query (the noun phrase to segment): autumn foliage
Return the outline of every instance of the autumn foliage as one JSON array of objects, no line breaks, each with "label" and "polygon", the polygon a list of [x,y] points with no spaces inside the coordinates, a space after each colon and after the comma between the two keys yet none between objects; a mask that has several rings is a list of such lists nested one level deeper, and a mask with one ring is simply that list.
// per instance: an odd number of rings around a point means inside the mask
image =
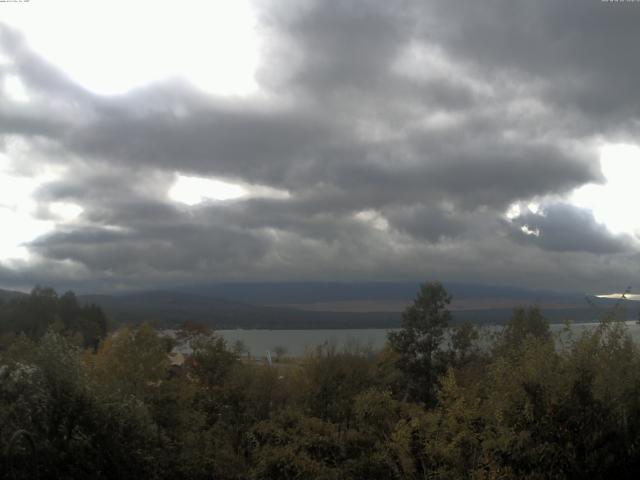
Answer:
[{"label": "autumn foliage", "polygon": [[175,344],[148,325],[123,327],[107,336],[76,335],[74,324],[59,313],[47,327],[6,333],[0,352],[0,458],[2,471],[16,478],[70,478],[299,479],[514,479],[635,478],[640,468],[640,351],[631,340],[624,324],[609,316],[582,335],[573,338],[568,330],[556,336],[536,307],[518,309],[502,331],[489,338],[470,325],[450,326],[449,297],[440,284],[423,284],[413,305],[404,313],[401,330],[391,334],[385,351],[375,352],[356,346],[341,350],[324,346],[300,359],[271,367],[242,358],[213,332],[187,325],[179,337],[188,339],[193,350],[179,367],[171,363],[169,353]]}]

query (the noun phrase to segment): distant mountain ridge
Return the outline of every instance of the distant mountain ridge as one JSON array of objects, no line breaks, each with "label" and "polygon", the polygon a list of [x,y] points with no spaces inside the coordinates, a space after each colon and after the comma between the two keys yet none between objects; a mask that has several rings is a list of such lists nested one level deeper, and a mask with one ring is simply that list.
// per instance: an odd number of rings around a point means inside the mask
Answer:
[{"label": "distant mountain ridge", "polygon": [[[111,295],[99,294],[77,295],[80,302],[97,304],[102,308],[115,325],[149,321],[161,327],[173,327],[187,320],[208,325],[218,329],[248,328],[285,329],[393,328],[400,325],[401,313],[412,301],[419,287],[419,283],[355,283],[305,282],[301,283],[278,283],[224,284],[163,290],[153,290]],[[454,322],[469,321],[479,324],[502,324],[510,317],[515,307],[537,304],[547,318],[554,323],[569,320],[576,322],[593,321],[617,303],[617,299],[606,299],[589,296],[589,303],[583,294],[533,290],[511,287],[498,287],[444,283],[453,298],[451,308]],[[640,302],[624,302],[626,318],[637,319],[640,312]],[[25,295],[24,293],[0,290],[0,299],[7,300]]]},{"label": "distant mountain ridge", "polygon": [[4,290],[0,289],[0,300],[6,301],[14,298],[18,298],[24,296],[28,295],[22,292],[9,290]]},{"label": "distant mountain ridge", "polygon": [[253,305],[235,301],[176,291],[150,291],[121,295],[82,295],[78,297],[82,302],[99,304],[115,323],[137,323],[149,321],[160,326],[173,327],[185,321],[191,321],[208,325],[218,329],[241,328],[264,328],[271,329],[294,328],[384,328],[397,326],[399,322],[399,314],[384,312],[360,313],[355,314],[349,313],[305,312],[291,308]]},{"label": "distant mountain ridge", "polygon": [[[421,282],[274,282],[272,283],[225,283],[184,287],[176,289],[185,292],[255,304],[294,304],[358,300],[400,300],[413,301]],[[443,282],[444,286],[454,299],[487,298],[515,299],[532,302],[542,299],[570,299],[574,301],[582,300],[585,294],[573,292],[561,292],[546,290],[538,290],[507,286],[489,286],[449,282]]]},{"label": "distant mountain ridge", "polygon": [[[117,322],[153,320],[166,324],[174,324],[188,319],[220,328],[291,328],[390,328],[399,326],[402,312],[414,299],[419,287],[419,282],[342,283],[338,282],[284,282],[280,283],[245,283],[187,286],[168,291],[139,292],[107,297],[93,297]],[[454,322],[469,321],[480,324],[502,324],[509,318],[516,306],[539,305],[545,315],[553,322],[569,320],[578,322],[593,321],[603,311],[615,304],[616,300],[590,297],[593,306],[589,305],[582,293],[523,289],[516,287],[490,286],[456,283],[443,283],[454,299],[451,306]]]}]

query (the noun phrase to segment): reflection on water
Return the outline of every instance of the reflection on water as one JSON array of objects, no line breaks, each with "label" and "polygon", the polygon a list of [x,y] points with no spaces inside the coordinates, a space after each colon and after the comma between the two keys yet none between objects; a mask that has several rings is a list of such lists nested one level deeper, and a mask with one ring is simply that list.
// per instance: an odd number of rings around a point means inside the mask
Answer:
[{"label": "reflection on water", "polygon": [[[334,346],[338,349],[351,347],[370,348],[375,351],[380,350],[384,347],[386,340],[386,334],[393,329],[328,329],[306,330],[237,330],[219,330],[217,333],[223,336],[231,348],[239,340],[243,342],[252,356],[264,356],[267,350],[273,351],[278,347],[285,347],[287,355],[296,356],[304,355],[307,350],[323,344]],[[578,339],[582,333],[595,327],[598,323],[571,324],[568,328],[563,324],[552,324],[551,329],[555,336],[565,342]],[[501,331],[502,326],[488,326],[480,328],[480,345],[485,346],[490,344],[492,337]],[[627,328],[635,342],[640,342],[640,326],[634,322],[626,322]]]}]

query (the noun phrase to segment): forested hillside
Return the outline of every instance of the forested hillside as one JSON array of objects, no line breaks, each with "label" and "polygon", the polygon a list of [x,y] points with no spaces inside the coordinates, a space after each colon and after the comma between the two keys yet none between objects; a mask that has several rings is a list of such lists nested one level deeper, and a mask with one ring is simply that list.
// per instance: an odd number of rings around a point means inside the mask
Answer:
[{"label": "forested hillside", "polygon": [[17,335],[23,335],[33,340],[37,340],[49,331],[59,333],[71,338],[73,344],[85,348],[90,347],[97,348],[100,341],[105,338],[108,328],[108,320],[101,308],[94,304],[80,303],[73,292],[69,291],[60,296],[51,288],[35,287],[28,296],[17,292],[7,292],[6,299],[0,298],[0,345],[5,347],[11,344]]},{"label": "forested hillside", "polygon": [[[96,310],[75,305],[71,294],[59,297],[49,290],[36,290],[29,298],[3,307],[3,340],[0,352],[0,457],[2,471],[16,478],[34,478],[335,479],[519,479],[636,478],[640,465],[640,353],[617,318],[617,307],[605,314],[598,327],[577,338],[563,335],[564,347],[557,350],[547,321],[536,307],[515,310],[507,324],[488,348],[479,348],[477,328],[470,324],[455,325],[448,342],[441,342],[451,322],[450,297],[440,283],[423,284],[413,304],[403,312],[401,329],[389,335],[387,347],[380,353],[355,346],[343,351],[322,347],[302,359],[281,359],[271,367],[253,362],[231,350],[222,339],[204,327],[185,326],[179,334],[194,350],[182,363],[170,354],[173,344],[148,325],[121,328],[107,337],[93,327],[102,324]],[[9,311],[31,320],[41,315],[53,321],[44,332],[36,321],[24,334],[9,336]]]}]

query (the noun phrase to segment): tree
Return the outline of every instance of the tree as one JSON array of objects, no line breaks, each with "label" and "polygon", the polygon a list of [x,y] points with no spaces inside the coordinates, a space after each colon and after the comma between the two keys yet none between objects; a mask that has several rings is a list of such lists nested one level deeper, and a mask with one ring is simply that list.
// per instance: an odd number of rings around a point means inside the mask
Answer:
[{"label": "tree", "polygon": [[451,300],[450,296],[439,282],[423,283],[414,303],[405,310],[402,316],[401,330],[388,333],[388,341],[391,348],[397,355],[396,364],[397,368],[404,373],[406,388],[403,397],[416,401],[420,401],[430,405],[435,401],[434,389],[436,381],[439,375],[444,372],[443,363],[438,357],[439,347],[442,341],[444,331],[451,319],[451,314],[447,308]]},{"label": "tree", "polygon": [[279,345],[274,347],[273,346],[273,350],[276,355],[276,362],[278,362],[285,356],[287,352],[287,348],[285,346]]},{"label": "tree", "polygon": [[[69,339],[51,330],[35,343],[22,337],[2,357],[0,371],[0,472],[11,478],[32,478],[34,470],[46,473],[46,478],[157,478],[163,448],[162,439],[142,402],[131,396],[115,400],[101,395],[90,382],[79,348],[70,343]],[[34,441],[37,454],[27,451],[29,463],[14,462],[24,457],[20,447],[12,450],[6,448],[15,432],[28,432]],[[13,466],[10,476],[8,466]]]},{"label": "tree", "polygon": [[94,379],[100,386],[114,395],[121,397],[132,395],[141,400],[147,401],[156,393],[161,382],[166,379],[169,368],[169,362],[166,342],[158,334],[150,324],[146,323],[136,328],[125,326],[105,341],[101,345],[95,356],[91,359],[94,368],[92,372]]},{"label": "tree", "polygon": [[309,412],[325,421],[329,421],[349,425],[353,418],[354,398],[362,392],[374,386],[378,381],[375,368],[375,360],[369,357],[346,352],[336,352],[332,348],[325,351],[320,350],[316,355],[309,358],[304,366],[304,377],[306,384],[302,389],[306,398],[305,403]]},{"label": "tree", "polygon": [[239,339],[234,342],[233,347],[233,352],[240,357],[241,356],[246,353],[248,357],[250,353],[250,352],[248,347],[244,341],[240,339]]},{"label": "tree", "polygon": [[450,343],[450,349],[453,361],[458,365],[463,365],[472,359],[477,350],[475,343],[478,339],[479,335],[477,328],[470,322],[464,322],[453,328],[451,332]]},{"label": "tree", "polygon": [[222,337],[211,333],[208,335],[200,335],[190,341],[190,345],[192,349],[192,353],[185,363],[188,373],[205,388],[213,388],[222,386],[228,378],[233,367],[237,364],[238,358],[238,354],[227,349],[226,341]]},{"label": "tree", "polygon": [[531,306],[525,309],[521,307],[515,309],[512,316],[505,326],[497,343],[497,353],[515,352],[519,351],[528,337],[532,337],[542,342],[552,342],[552,337],[548,321],[542,314],[538,306]]},{"label": "tree", "polygon": [[108,321],[102,309],[94,304],[82,305],[73,292],[69,291],[59,297],[54,289],[47,287],[35,287],[28,296],[14,298],[5,304],[0,304],[0,332],[4,334],[18,334],[23,333],[34,340],[39,339],[51,328],[55,331],[73,340],[72,343],[85,348],[90,347],[96,351],[101,340],[105,338],[108,330]]}]

